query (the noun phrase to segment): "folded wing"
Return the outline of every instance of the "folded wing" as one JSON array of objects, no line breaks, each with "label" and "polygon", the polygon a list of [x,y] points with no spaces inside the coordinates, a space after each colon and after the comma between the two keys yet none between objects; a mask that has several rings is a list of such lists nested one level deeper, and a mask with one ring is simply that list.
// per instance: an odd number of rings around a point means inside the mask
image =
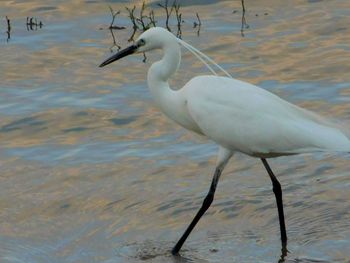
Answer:
[{"label": "folded wing", "polygon": [[260,157],[269,157],[317,151],[350,151],[350,141],[343,133],[321,117],[288,102],[271,93],[251,84],[230,78],[211,76],[201,76],[193,79],[183,88],[186,97],[188,110],[191,116],[204,134],[219,144],[229,149]]}]

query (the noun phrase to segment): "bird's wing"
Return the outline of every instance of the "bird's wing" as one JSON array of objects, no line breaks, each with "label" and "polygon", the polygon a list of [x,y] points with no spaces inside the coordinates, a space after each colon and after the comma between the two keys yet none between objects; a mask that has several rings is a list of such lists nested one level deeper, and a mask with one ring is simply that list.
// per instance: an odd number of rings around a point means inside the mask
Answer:
[{"label": "bird's wing", "polygon": [[251,84],[228,78],[212,76],[201,76],[193,79],[185,85],[183,91],[186,98],[189,113],[204,134],[221,145],[229,149],[240,151],[253,156],[275,156],[315,151],[350,151],[350,141],[344,134],[317,115],[296,106],[284,100],[273,94]]}]

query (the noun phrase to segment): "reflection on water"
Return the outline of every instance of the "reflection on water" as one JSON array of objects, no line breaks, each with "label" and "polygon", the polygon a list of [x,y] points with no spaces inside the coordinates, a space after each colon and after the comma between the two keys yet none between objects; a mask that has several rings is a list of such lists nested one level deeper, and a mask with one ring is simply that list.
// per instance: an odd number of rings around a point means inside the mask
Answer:
[{"label": "reflection on water", "polygon": [[[107,29],[110,22],[109,5],[115,10],[125,10],[130,1],[13,1],[0,2],[0,18],[10,18],[11,28],[6,34],[6,19],[0,38],[1,61],[0,108],[0,262],[279,262],[281,258],[277,212],[269,179],[259,160],[237,154],[229,164],[219,184],[216,199],[185,245],[181,257],[172,257],[169,252],[199,207],[208,189],[215,162],[216,146],[202,138],[192,135],[165,118],[154,106],[145,82],[147,67],[161,55],[148,53],[146,65],[141,54],[131,57],[102,70],[97,67],[109,55],[112,43],[125,47],[133,31],[126,13],[118,15],[117,24],[127,29],[115,32],[115,43]],[[182,1],[182,38],[207,53],[236,77],[259,85],[292,102],[341,121],[346,127],[350,117],[349,95],[350,91],[349,14],[350,2],[346,0],[328,1],[246,1],[246,18],[250,26],[241,37],[241,1]],[[271,159],[271,164],[283,187],[289,244],[285,262],[350,262],[350,219],[348,154],[316,154]],[[184,52],[181,69],[171,83],[178,88],[192,77],[204,73],[204,67],[189,54]],[[46,24],[38,31],[26,31],[26,17],[36,17]],[[159,24],[164,24],[163,10],[156,8],[158,1],[152,1]],[[200,15],[202,24],[199,36],[192,23],[197,21],[196,12]],[[175,33],[177,20],[170,21]]]}]

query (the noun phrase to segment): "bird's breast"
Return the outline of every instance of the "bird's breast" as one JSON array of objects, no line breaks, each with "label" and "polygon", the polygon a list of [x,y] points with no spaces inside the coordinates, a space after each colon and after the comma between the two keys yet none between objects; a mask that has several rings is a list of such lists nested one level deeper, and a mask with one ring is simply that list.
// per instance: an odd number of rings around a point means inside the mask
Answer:
[{"label": "bird's breast", "polygon": [[203,133],[190,114],[187,107],[187,102],[186,98],[182,97],[180,91],[174,91],[174,93],[178,93],[176,95],[172,97],[172,101],[171,102],[167,101],[161,101],[158,103],[158,107],[159,105],[161,111],[169,118],[178,124],[186,129],[201,135],[203,135]]}]

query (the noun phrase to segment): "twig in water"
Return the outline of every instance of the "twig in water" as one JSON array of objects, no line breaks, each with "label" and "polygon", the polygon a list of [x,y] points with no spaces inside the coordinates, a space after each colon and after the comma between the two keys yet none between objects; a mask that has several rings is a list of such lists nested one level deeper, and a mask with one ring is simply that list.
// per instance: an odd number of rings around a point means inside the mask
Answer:
[{"label": "twig in water", "polygon": [[37,27],[42,28],[44,24],[40,21],[38,22],[37,18],[31,17],[32,18],[27,17],[26,22],[26,26],[28,31],[38,30],[37,29],[39,28]]},{"label": "twig in water", "polygon": [[114,37],[113,29],[111,28],[109,28],[113,41],[113,43],[111,47],[110,48],[111,53],[113,52],[113,48],[116,47],[117,47],[117,51],[119,51],[121,49],[121,45],[120,47],[116,42],[115,35]]},{"label": "twig in water", "polygon": [[137,26],[136,19],[134,13],[134,12],[136,8],[135,4],[132,9],[130,9],[127,7],[125,7],[129,14],[129,17],[133,25],[134,30],[137,30],[138,28],[138,24]]},{"label": "twig in water", "polygon": [[128,40],[128,42],[134,41],[134,37],[136,32],[139,28],[136,22],[136,18],[135,17],[134,12],[136,8],[135,4],[132,9],[130,9],[127,7],[125,7],[129,14],[129,17],[133,25],[133,32]]},{"label": "twig in water", "polygon": [[10,20],[6,15],[7,27],[7,32],[6,30],[7,36],[7,42],[10,40],[11,36],[11,25]]},{"label": "twig in water", "polygon": [[128,38],[128,42],[132,42],[131,41],[133,42],[134,41],[134,37],[136,33],[137,29],[137,27],[133,27],[133,31],[129,39]]},{"label": "twig in water", "polygon": [[[128,40],[128,42],[134,41],[134,37],[137,30],[139,30],[143,32],[150,28],[152,26],[150,25],[156,26],[156,23],[153,10],[150,11],[149,16],[145,15],[144,14],[146,7],[145,3],[144,1],[140,10],[140,17],[136,17],[134,13],[136,9],[135,5],[132,9],[126,8],[129,14],[129,17],[133,25],[133,31],[131,36]],[[146,20],[148,19],[149,21]]]},{"label": "twig in water", "polygon": [[169,26],[169,19],[173,10],[173,5],[170,9],[170,10],[169,12],[168,5],[168,0],[165,0],[165,4],[163,5],[159,3],[158,2],[158,6],[159,6],[165,9],[166,15],[166,28],[169,29],[167,30],[171,32],[171,30]]},{"label": "twig in water", "polygon": [[150,21],[150,22],[146,24],[144,20],[144,18],[146,18],[150,19],[150,18],[144,15],[145,6],[145,2],[143,2],[140,12],[140,17],[138,18],[136,18],[136,20],[142,27],[142,31],[146,31],[148,28],[149,30],[149,28],[152,23],[152,21]]},{"label": "twig in water", "polygon": [[152,9],[149,14],[149,17],[148,17],[150,21],[150,25],[151,23],[155,28],[156,26],[156,22],[154,14],[154,12]]},{"label": "twig in water", "polygon": [[109,6],[110,11],[112,16],[112,20],[110,24],[109,29],[116,29],[118,30],[125,29],[125,27],[115,26],[113,25],[116,17],[119,13],[120,15],[120,11],[119,10],[116,12],[115,13],[111,6]]},{"label": "twig in water", "polygon": [[246,22],[245,16],[246,8],[245,10],[244,0],[241,0],[242,8],[242,15],[241,30],[241,36],[244,37],[244,29],[250,28],[249,27],[249,26]]},{"label": "twig in water", "polygon": [[11,31],[11,26],[10,19],[6,16],[7,25],[8,31]]},{"label": "twig in water", "polygon": [[[29,28],[29,27],[31,24],[29,21],[29,17],[26,18],[26,23],[27,31],[31,30]],[[31,19],[31,21],[32,21],[32,20]]]},{"label": "twig in water", "polygon": [[200,32],[201,25],[201,21],[199,16],[197,12],[196,14],[196,18],[197,17],[198,22],[199,23],[195,22],[194,21],[193,28],[196,28],[198,25],[197,36],[199,36]]},{"label": "twig in water", "polygon": [[175,0],[173,4],[173,8],[175,11],[176,16],[177,20],[177,38],[178,36],[181,40],[182,31],[181,31],[182,15],[183,14],[179,13],[180,8],[180,4],[178,4],[177,5],[176,0]]}]

